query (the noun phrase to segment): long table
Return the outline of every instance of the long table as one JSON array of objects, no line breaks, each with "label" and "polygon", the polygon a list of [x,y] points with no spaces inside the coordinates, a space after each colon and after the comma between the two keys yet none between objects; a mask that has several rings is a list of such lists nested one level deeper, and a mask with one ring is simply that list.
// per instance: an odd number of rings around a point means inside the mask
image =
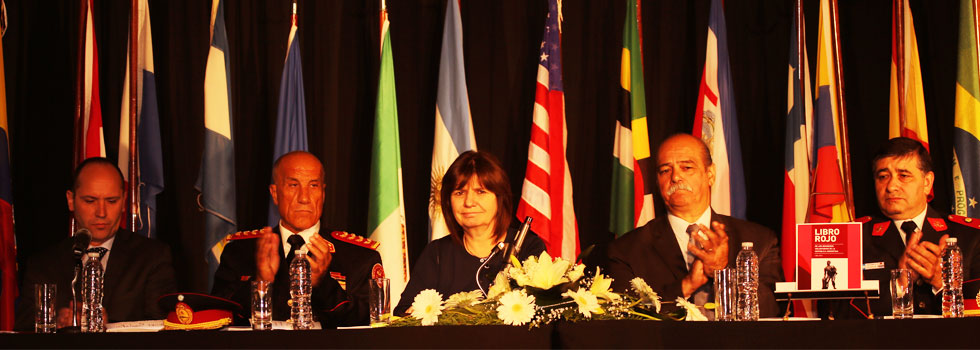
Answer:
[{"label": "long table", "polygon": [[214,331],[177,331],[145,333],[60,334],[0,333],[0,347],[5,348],[843,348],[980,348],[980,318],[957,319],[870,320],[723,322],[596,321],[575,323],[561,322],[537,328],[502,326],[443,326],[303,331],[226,332]]}]

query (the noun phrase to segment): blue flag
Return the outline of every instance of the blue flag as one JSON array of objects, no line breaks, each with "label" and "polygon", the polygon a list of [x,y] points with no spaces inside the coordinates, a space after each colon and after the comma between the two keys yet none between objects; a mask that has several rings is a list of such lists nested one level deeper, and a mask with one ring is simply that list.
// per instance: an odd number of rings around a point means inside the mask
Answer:
[{"label": "blue flag", "polygon": [[205,132],[204,149],[199,177],[195,187],[200,191],[199,204],[206,213],[205,220],[205,243],[208,250],[207,259],[209,266],[209,291],[213,283],[213,276],[220,262],[221,254],[226,243],[225,237],[237,230],[235,179],[235,167],[232,119],[229,67],[227,34],[225,30],[223,4],[220,0],[212,0],[212,35],[205,76]]},{"label": "blue flag", "polygon": [[[291,151],[308,151],[305,103],[303,82],[302,65],[298,37],[295,11],[292,16],[292,23],[289,36],[286,61],[282,73],[276,129],[276,135],[272,161]],[[268,226],[277,227],[280,219],[277,208],[270,197],[268,216]]]}]

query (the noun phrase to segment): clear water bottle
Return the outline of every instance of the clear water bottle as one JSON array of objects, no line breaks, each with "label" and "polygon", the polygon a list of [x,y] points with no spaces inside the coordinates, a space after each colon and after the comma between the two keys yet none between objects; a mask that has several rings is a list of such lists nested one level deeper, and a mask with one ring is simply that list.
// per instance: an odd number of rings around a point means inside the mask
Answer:
[{"label": "clear water bottle", "polygon": [[941,256],[941,265],[943,285],[942,296],[942,314],[944,318],[960,318],[964,317],[964,301],[962,289],[963,278],[962,273],[962,253],[957,244],[957,238],[947,238]]},{"label": "clear water bottle", "polygon": [[294,330],[305,330],[312,329],[313,323],[311,300],[312,289],[311,270],[310,262],[306,259],[307,251],[305,248],[293,251],[295,255],[289,266],[290,278],[291,314],[291,320]]},{"label": "clear water bottle", "polygon": [[82,289],[82,299],[81,332],[105,332],[106,328],[103,316],[103,270],[98,253],[92,252],[88,254],[88,259],[84,266],[83,272]]},{"label": "clear water bottle", "polygon": [[737,256],[736,264],[737,268],[737,294],[736,319],[739,321],[757,321],[759,318],[759,308],[758,295],[759,265],[758,258],[754,251],[752,242],[743,242],[741,246],[741,250]]}]

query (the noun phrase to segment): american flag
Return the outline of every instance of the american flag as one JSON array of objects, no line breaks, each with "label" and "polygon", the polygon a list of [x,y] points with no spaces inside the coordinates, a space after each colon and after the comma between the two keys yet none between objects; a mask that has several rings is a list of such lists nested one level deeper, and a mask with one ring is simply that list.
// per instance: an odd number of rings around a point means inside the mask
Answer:
[{"label": "american flag", "polygon": [[546,243],[548,254],[573,260],[579,252],[578,233],[573,204],[572,183],[565,154],[567,145],[567,130],[565,120],[561,60],[561,13],[557,0],[550,0],[540,53],[531,134],[529,145],[527,170],[517,211],[518,218],[523,220],[527,215],[533,218],[531,229]]}]

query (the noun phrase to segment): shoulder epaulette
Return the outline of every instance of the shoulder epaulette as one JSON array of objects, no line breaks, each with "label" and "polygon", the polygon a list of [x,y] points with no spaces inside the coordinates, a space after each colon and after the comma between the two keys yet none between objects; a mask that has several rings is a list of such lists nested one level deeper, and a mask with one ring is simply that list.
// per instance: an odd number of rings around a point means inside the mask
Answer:
[{"label": "shoulder epaulette", "polygon": [[225,238],[226,241],[241,240],[248,239],[252,239],[260,237],[263,233],[259,230],[252,230],[250,231],[241,231],[230,234]]},{"label": "shoulder epaulette", "polygon": [[346,232],[342,231],[334,231],[331,235],[336,239],[341,241],[355,245],[374,250],[376,250],[380,243],[364,237]]},{"label": "shoulder epaulette", "polygon": [[863,224],[866,223],[870,222],[872,219],[872,217],[870,216],[866,216],[862,217],[855,219],[855,221]]},{"label": "shoulder epaulette", "polygon": [[980,229],[980,219],[973,218],[957,215],[949,215],[948,218],[951,221],[967,226],[977,229]]}]

